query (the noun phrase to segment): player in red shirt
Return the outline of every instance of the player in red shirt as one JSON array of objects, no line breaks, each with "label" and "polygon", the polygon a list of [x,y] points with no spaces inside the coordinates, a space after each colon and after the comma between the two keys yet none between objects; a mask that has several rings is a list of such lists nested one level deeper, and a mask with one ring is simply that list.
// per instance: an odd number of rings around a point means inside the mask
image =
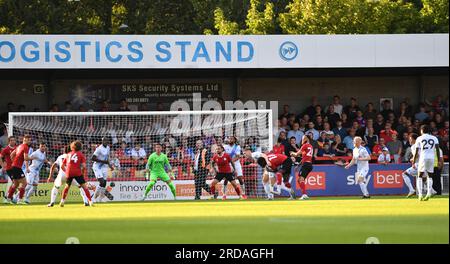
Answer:
[{"label": "player in red shirt", "polygon": [[[278,174],[281,174],[285,189],[289,192],[291,200],[295,199],[295,193],[291,186],[290,182],[290,178],[293,162],[291,158],[283,154],[268,153],[270,154],[262,154],[257,160],[258,165],[270,172]],[[280,194],[281,192],[276,193]],[[280,184],[282,183],[277,183]]]},{"label": "player in red shirt", "polygon": [[12,203],[13,196],[17,188],[19,191],[19,196],[17,202],[19,204],[25,204],[22,201],[27,183],[25,176],[25,174],[22,169],[22,167],[25,162],[26,170],[29,173],[28,162],[26,162],[31,160],[28,155],[29,150],[29,146],[31,142],[31,136],[25,134],[23,138],[23,143],[14,150],[11,154],[11,158],[12,162],[11,165],[11,169],[7,172],[13,181],[13,183],[9,189],[8,193],[7,202]]},{"label": "player in red shirt", "polygon": [[86,185],[85,176],[87,172],[86,161],[85,157],[81,151],[82,147],[82,143],[79,141],[75,141],[70,144],[71,151],[64,160],[62,164],[61,169],[66,172],[66,185],[63,191],[60,206],[63,207],[69,190],[73,180],[74,180],[78,183],[85,193],[88,203],[86,206],[92,206],[92,203],[90,193]]},{"label": "player in red shirt", "polygon": [[[240,187],[236,182],[233,176],[235,168],[233,161],[229,154],[225,153],[223,145],[217,145],[216,153],[211,160],[211,173],[216,175],[214,179],[211,184],[211,193],[215,194],[215,188],[216,184],[225,179],[233,186],[236,192],[240,197],[240,199],[247,199],[246,195],[242,193]],[[225,192],[223,195],[225,196]]]},{"label": "player in red shirt", "polygon": [[293,153],[292,156],[296,157],[301,156],[301,169],[298,175],[299,176],[298,180],[300,189],[301,189],[302,193],[301,200],[304,200],[309,198],[306,192],[306,185],[305,181],[310,172],[312,171],[313,167],[312,162],[313,164],[313,157],[314,149],[310,142],[312,140],[310,136],[306,135],[302,137],[302,146],[298,152],[297,153]]},{"label": "player in red shirt", "polygon": [[7,195],[8,190],[13,181],[11,175],[7,172],[11,169],[12,165],[11,154],[16,148],[16,141],[15,137],[11,136],[8,139],[8,146],[7,146],[1,151],[0,156],[0,166],[1,164],[3,174],[9,175],[8,176],[8,184],[5,184],[5,188],[4,192],[5,196],[5,203],[7,203],[6,197]]}]

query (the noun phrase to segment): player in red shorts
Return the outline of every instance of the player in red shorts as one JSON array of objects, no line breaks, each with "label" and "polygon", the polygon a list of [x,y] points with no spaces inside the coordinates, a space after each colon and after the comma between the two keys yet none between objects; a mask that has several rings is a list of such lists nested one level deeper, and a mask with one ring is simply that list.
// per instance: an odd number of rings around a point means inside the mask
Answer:
[{"label": "player in red shorts", "polygon": [[7,146],[1,151],[0,156],[0,164],[2,168],[2,172],[8,176],[8,184],[5,184],[5,192],[4,190],[5,203],[9,203],[6,199],[9,187],[13,182],[11,175],[10,176],[8,172],[12,167],[11,153],[16,149],[16,141],[15,137],[11,136],[8,139],[8,146]]},{"label": "player in red shorts", "polygon": [[[216,184],[224,179],[231,183],[234,188],[236,192],[240,197],[240,199],[247,199],[246,195],[242,193],[240,188],[237,184],[233,176],[235,168],[233,161],[229,154],[225,153],[223,145],[217,145],[216,153],[211,160],[211,173],[217,174],[211,184],[211,193],[215,194],[215,188]],[[225,196],[225,192],[223,195]]]},{"label": "player in red shorts", "polygon": [[309,198],[306,192],[306,185],[305,181],[310,172],[312,171],[313,167],[312,162],[313,164],[313,155],[314,149],[312,145],[310,144],[311,140],[311,136],[305,135],[304,135],[302,139],[302,146],[298,152],[297,153],[293,153],[292,156],[295,157],[301,156],[301,169],[298,175],[299,176],[298,180],[300,188],[302,192],[301,200],[309,199]]},{"label": "player in red shorts", "polygon": [[11,154],[11,158],[12,162],[11,165],[11,169],[7,172],[13,181],[13,183],[8,191],[7,202],[12,203],[13,196],[17,188],[19,191],[19,196],[16,204],[26,204],[22,200],[25,193],[25,190],[27,183],[25,176],[25,174],[22,169],[22,167],[25,162],[26,170],[29,173],[28,162],[26,162],[31,160],[28,155],[29,151],[29,146],[31,142],[31,136],[25,135],[23,138],[23,143],[14,150]]},{"label": "player in red shorts", "polygon": [[295,200],[295,191],[291,188],[290,179],[291,171],[293,163],[292,159],[284,154],[279,154],[271,153],[269,154],[262,154],[257,160],[258,165],[270,172],[282,175],[282,179],[285,186],[285,189],[289,192],[290,196],[290,200]]},{"label": "player in red shorts", "polygon": [[69,190],[73,180],[74,180],[78,183],[85,193],[88,201],[88,206],[92,206],[92,203],[90,193],[86,185],[85,176],[87,172],[86,159],[81,151],[82,147],[82,143],[79,141],[75,141],[70,144],[71,151],[64,160],[62,164],[61,169],[66,172],[66,184],[62,194],[62,198],[60,204],[61,207],[63,207]]}]

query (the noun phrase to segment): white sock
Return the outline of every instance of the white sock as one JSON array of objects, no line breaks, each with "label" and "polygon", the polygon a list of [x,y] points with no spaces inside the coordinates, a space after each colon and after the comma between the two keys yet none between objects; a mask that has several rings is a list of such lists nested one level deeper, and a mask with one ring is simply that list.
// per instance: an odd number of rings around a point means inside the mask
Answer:
[{"label": "white sock", "polygon": [[416,184],[418,196],[422,196],[423,194],[422,195],[423,191],[422,193],[423,187],[423,179],[421,177],[417,177]]},{"label": "white sock", "polygon": [[103,188],[101,186],[97,186],[94,194],[94,198],[96,201],[98,197],[99,198],[101,193],[103,193]]},{"label": "white sock", "polygon": [[[276,183],[272,186],[271,187],[271,192],[274,192],[279,195],[281,194],[281,190],[280,186]],[[276,191],[273,190],[276,188]]]},{"label": "white sock", "polygon": [[83,203],[87,203],[88,201],[85,193],[83,189],[80,187],[79,189],[81,197],[82,197],[83,201]]},{"label": "white sock", "polygon": [[263,183],[264,190],[267,195],[268,198],[270,198],[270,193],[271,195],[270,190],[270,185],[267,181],[267,183]]},{"label": "white sock", "polygon": [[8,191],[10,187],[12,184],[12,182],[9,176],[7,176],[7,184],[5,184],[4,197],[5,201],[7,196],[8,195]]},{"label": "white sock", "polygon": [[430,177],[428,177],[427,180],[427,196],[431,196],[432,195],[432,191],[433,179]]},{"label": "white sock", "polygon": [[403,179],[405,183],[409,189],[409,192],[414,192],[415,190],[413,186],[412,185],[410,178],[408,177],[409,176],[403,173],[403,175],[402,173]]},{"label": "white sock", "polygon": [[369,194],[367,189],[367,185],[365,183],[361,182],[362,183],[359,183],[360,188],[364,196],[369,196]]},{"label": "white sock", "polygon": [[28,200],[32,194],[37,188],[37,186],[31,185],[27,185],[25,192],[25,199]]},{"label": "white sock", "polygon": [[224,184],[223,187],[223,195],[226,196],[227,185]]},{"label": "white sock", "polygon": [[51,194],[51,202],[49,203],[55,203],[58,193],[58,188],[56,188],[55,185],[52,189]]}]

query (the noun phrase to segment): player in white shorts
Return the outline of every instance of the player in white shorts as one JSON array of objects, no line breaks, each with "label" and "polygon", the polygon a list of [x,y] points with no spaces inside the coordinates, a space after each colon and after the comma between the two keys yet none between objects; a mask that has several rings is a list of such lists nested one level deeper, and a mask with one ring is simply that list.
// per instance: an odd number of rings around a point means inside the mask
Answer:
[{"label": "player in white shorts", "polygon": [[97,179],[99,183],[94,194],[93,201],[96,202],[100,202],[106,196],[110,200],[114,200],[112,195],[106,188],[108,175],[110,169],[114,170],[113,166],[111,165],[109,160],[110,156],[110,151],[109,140],[106,138],[102,138],[102,144],[98,146],[94,152],[92,157],[94,174]]},{"label": "player in white shorts", "polygon": [[[274,195],[273,191],[274,187],[276,184],[276,174],[272,172],[270,172],[266,169],[264,169],[263,174],[262,181],[264,189],[265,192],[267,196],[267,200],[272,200],[274,199]],[[255,161],[260,157],[261,157],[265,154],[261,152],[252,152],[250,147],[246,147],[244,150],[244,156],[248,159]]]},{"label": "player in white shorts", "polygon": [[31,164],[29,167],[29,171],[26,175],[27,182],[27,186],[25,190],[25,197],[24,202],[28,204],[30,203],[30,198],[34,191],[36,190],[39,183],[39,177],[41,169],[45,163],[49,164],[46,155],[46,144],[42,142],[39,146],[38,150],[35,151],[29,156],[31,160]]},{"label": "player in white shorts", "polygon": [[[418,137],[416,141],[417,150],[413,157],[413,166],[418,161],[418,174],[416,186],[417,186],[418,197],[420,201],[425,201],[429,200],[432,195],[432,186],[433,182],[432,178],[434,175],[434,171],[435,155],[439,156],[439,142],[437,138],[431,134],[431,130],[430,126],[426,125],[421,125],[421,136]],[[427,177],[427,193],[424,198],[422,194],[423,177]]]},{"label": "player in white shorts", "polygon": [[[402,173],[402,175],[404,182],[407,186],[409,190],[409,192],[407,196],[407,198],[412,197],[415,193],[415,189],[412,185],[411,181],[409,177],[417,177],[418,173],[417,169],[418,165],[418,163],[414,163],[413,165]],[[417,140],[418,135],[414,133],[412,133],[409,137],[409,142],[411,146],[411,153],[414,155],[417,151],[416,138]]]},{"label": "player in white shorts", "polygon": [[366,177],[369,172],[369,162],[371,158],[366,148],[361,145],[362,139],[361,137],[355,137],[353,141],[354,146],[353,153],[353,157],[350,163],[344,167],[348,169],[355,164],[357,165],[357,171],[355,175],[358,183],[360,187],[363,194],[363,198],[371,198],[367,189],[367,181]]},{"label": "player in white shorts", "polygon": [[[52,164],[47,182],[48,184],[51,180],[56,167],[58,170],[58,174],[54,182],[54,185],[51,192],[51,200],[49,204],[48,203],[48,207],[53,207],[56,201],[57,195],[58,195],[58,191],[62,185],[63,186],[66,182],[66,175],[61,166],[68,153],[71,151],[69,145],[65,150],[66,153],[63,154],[58,157],[56,161]],[[80,189],[80,194],[82,198],[85,205],[85,206],[89,206],[89,203],[84,191]],[[79,182],[73,181],[72,185],[73,184],[79,188],[81,188],[80,187],[78,183]]]},{"label": "player in white shorts", "polygon": [[[241,187],[242,193],[244,194],[246,193],[245,189],[245,185],[243,177],[243,172],[240,160],[241,156],[241,147],[237,144],[237,140],[235,136],[230,136],[228,139],[228,144],[224,146],[225,153],[229,154],[233,161],[235,166],[235,175],[237,180],[238,180]],[[226,190],[228,182],[225,178],[223,186],[223,192],[226,200]]]}]

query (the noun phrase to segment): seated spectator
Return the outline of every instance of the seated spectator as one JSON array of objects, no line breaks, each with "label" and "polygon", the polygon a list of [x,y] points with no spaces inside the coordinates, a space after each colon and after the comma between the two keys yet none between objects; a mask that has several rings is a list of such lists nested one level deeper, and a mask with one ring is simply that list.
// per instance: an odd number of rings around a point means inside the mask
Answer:
[{"label": "seated spectator", "polygon": [[384,130],[380,131],[380,135],[379,133],[380,138],[384,138],[384,140],[386,143],[386,144],[391,141],[392,141],[392,135],[397,133],[396,131],[392,129],[392,126],[390,122],[386,122]]},{"label": "seated spectator", "polygon": [[390,122],[392,125],[392,127],[396,127],[398,125],[397,120],[394,113],[389,113],[388,115],[387,122]]},{"label": "seated spectator", "polygon": [[368,147],[372,150],[378,140],[379,140],[378,136],[374,133],[374,129],[373,128],[369,128],[368,130],[368,134],[364,136],[364,140],[367,144],[367,148]]},{"label": "seated spectator", "polygon": [[399,117],[397,126],[395,126],[395,129],[398,133],[400,135],[407,131],[407,127],[406,124],[408,119],[404,116],[400,116],[402,117]]},{"label": "seated spectator", "polygon": [[342,122],[342,126],[346,129],[350,128],[352,125],[352,123],[350,119],[349,121],[348,115],[344,112],[343,114],[342,112],[341,118]]},{"label": "seated spectator", "polygon": [[329,139],[328,140],[326,132],[322,131],[321,133],[320,131],[320,136],[318,140],[317,141],[318,145],[319,143],[319,149],[322,148],[325,143],[330,144]]},{"label": "seated spectator", "polygon": [[384,100],[382,104],[382,108],[383,110],[379,112],[385,118],[383,119],[388,120],[389,114],[394,114],[394,118],[395,116],[395,114],[392,108],[392,105],[390,100]]},{"label": "seated spectator", "polygon": [[[356,118],[356,114],[358,110],[361,110],[359,106],[358,105],[356,98],[352,97],[351,100],[350,105],[345,106],[343,110],[347,115],[349,119],[349,120],[353,120]],[[341,118],[343,119],[342,116]]]},{"label": "seated spectator", "polygon": [[280,120],[280,127],[278,127],[284,129],[284,131],[288,131],[292,128],[290,128],[288,122],[288,118],[286,117],[282,117]]},{"label": "seated spectator", "polygon": [[375,120],[377,115],[377,112],[373,105],[374,104],[370,102],[366,105],[366,109],[363,115],[363,116],[366,120],[370,119]]},{"label": "seated spectator", "polygon": [[439,129],[439,135],[443,140],[444,142],[448,142],[449,140],[449,122],[448,120],[444,122],[444,124],[443,128]]},{"label": "seated spectator", "polygon": [[323,119],[321,115],[316,115],[315,118],[315,129],[317,129],[319,131],[323,130]]},{"label": "seated spectator", "polygon": [[133,123],[129,123],[127,129],[127,130],[123,139],[121,140],[124,142],[128,144],[132,144],[133,143],[132,141],[132,137],[133,137],[135,133],[134,131],[134,127]]},{"label": "seated spectator", "polygon": [[435,117],[434,121],[436,122],[436,126],[438,129],[442,129],[444,127],[444,123],[445,121],[443,117],[440,113],[436,113],[435,116]]},{"label": "seated spectator", "polygon": [[320,105],[319,104],[318,100],[316,96],[313,96],[311,99],[311,105],[307,107],[304,113],[305,114],[306,114],[310,117],[312,117],[316,115],[316,106]]},{"label": "seated spectator", "polygon": [[285,132],[281,132],[279,138],[281,139],[281,143],[286,147],[289,143],[289,141],[287,137],[287,133]]},{"label": "seated spectator", "polygon": [[368,135],[368,133],[369,129],[373,129],[374,131],[374,135],[375,133],[375,131],[373,127],[373,119],[368,119],[366,122],[366,127],[364,129],[364,135]]},{"label": "seated spectator", "polygon": [[355,130],[356,136],[358,136],[362,138],[364,135],[365,130],[364,129],[360,127],[359,123],[356,120],[352,122],[352,126],[353,127],[349,128]]},{"label": "seated spectator", "polygon": [[448,103],[447,103],[443,100],[443,96],[442,95],[438,95],[435,100],[431,103],[431,105],[436,112],[441,114],[445,112],[445,111],[448,107]]},{"label": "seated spectator", "polygon": [[324,113],[322,109],[321,105],[317,104],[319,105],[316,105],[314,109],[315,109],[314,115],[312,116],[320,116],[318,115],[323,116],[324,114]]},{"label": "seated spectator", "polygon": [[347,131],[342,125],[342,120],[340,119],[336,121],[336,127],[332,130],[335,135],[339,135],[341,139],[345,138],[347,135]]},{"label": "seated spectator", "polygon": [[246,144],[251,151],[254,152],[261,152],[261,146],[260,148],[258,142],[257,144],[257,139],[256,139],[253,137],[249,137],[247,140]]},{"label": "seated spectator", "polygon": [[375,134],[379,135],[382,129],[383,130],[385,126],[384,118],[381,114],[377,114],[375,122],[373,125]]},{"label": "seated spectator", "polygon": [[322,131],[326,133],[327,134],[327,138],[332,141],[334,141],[334,133],[335,132],[331,131],[331,128],[330,123],[326,122],[324,122],[324,126]]},{"label": "seated spectator", "polygon": [[381,154],[383,149],[385,148],[387,149],[384,138],[379,138],[379,141],[377,142],[376,143],[372,150],[372,153],[377,156]]},{"label": "seated spectator", "polygon": [[278,137],[277,142],[273,147],[272,152],[275,154],[285,154],[285,148],[284,144],[282,144],[283,141],[280,137],[279,139]]},{"label": "seated spectator", "polygon": [[290,110],[290,106],[288,104],[284,104],[286,105],[283,105],[283,111],[281,115],[280,114],[279,119],[283,118],[281,117],[285,117],[287,118],[291,115]]},{"label": "seated spectator", "polygon": [[348,150],[352,150],[354,149],[353,140],[354,139],[356,135],[356,131],[354,129],[350,129],[349,132],[348,136],[345,137],[343,141],[343,142]]},{"label": "seated spectator", "polygon": [[301,142],[301,140],[304,134],[304,132],[300,130],[300,124],[297,122],[295,122],[292,127],[292,131],[291,129],[287,134],[287,137],[290,138],[294,137],[296,140],[296,142]]},{"label": "seated spectator", "polygon": [[422,122],[429,118],[429,116],[426,112],[426,105],[423,103],[422,102],[419,106],[419,112],[414,115],[414,117],[415,119],[420,121],[421,122]]},{"label": "seated spectator", "polygon": [[134,148],[131,151],[131,157],[136,160],[141,159],[146,159],[147,157],[147,155],[145,151],[141,146],[140,144],[136,144]]},{"label": "seated spectator", "polygon": [[402,155],[404,155],[405,150],[410,147],[411,147],[409,140],[409,134],[406,132],[405,131],[402,135],[402,141],[401,139],[403,152]]},{"label": "seated spectator", "polygon": [[112,151],[110,153],[110,163],[113,167],[115,169],[111,171],[112,177],[114,178],[121,177],[122,174],[121,167],[120,159],[117,157],[116,152]]},{"label": "seated spectator", "polygon": [[386,143],[386,145],[389,151],[390,155],[394,160],[395,163],[398,163],[400,160],[402,152],[403,152],[402,143],[399,139],[398,141],[397,134],[395,133],[393,134],[392,135],[392,139],[391,141]]},{"label": "seated spectator", "polygon": [[334,152],[336,156],[346,156],[348,151],[345,144],[343,144],[341,139],[340,135],[336,135],[335,137],[335,141],[332,145],[333,151]]},{"label": "seated spectator", "polygon": [[308,130],[305,132],[306,134],[311,133],[312,135],[313,140],[317,141],[318,140],[320,135],[318,130],[315,129],[315,125],[314,123],[310,121],[308,124]]},{"label": "seated spectator", "polygon": [[326,115],[327,121],[328,122],[330,123],[331,127],[336,127],[336,123],[340,118],[340,114],[336,113],[333,104],[331,104],[330,106],[329,104],[328,110]]},{"label": "seated spectator", "polygon": [[[317,156],[320,157],[334,157],[335,155],[334,151],[331,147],[329,143],[325,143],[321,149],[320,147],[317,153]],[[330,162],[333,163],[335,162]]]},{"label": "seated spectator", "polygon": [[343,106],[340,102],[340,97],[337,95],[336,94],[333,98],[333,109],[335,113],[339,115],[339,119],[343,111]]},{"label": "seated spectator", "polygon": [[391,163],[391,157],[389,153],[389,151],[386,147],[384,148],[383,148],[381,153],[378,157],[378,163],[381,164],[386,165],[390,163]]},{"label": "seated spectator", "polygon": [[285,149],[285,156],[286,154],[289,158],[290,157],[292,153],[297,153],[299,150],[300,149],[298,145],[297,146],[296,138],[294,137],[290,137],[289,142],[290,143]]},{"label": "seated spectator", "polygon": [[293,126],[293,125],[296,121],[296,116],[293,114],[292,114],[288,116],[288,125],[291,130]]},{"label": "seated spectator", "polygon": [[400,106],[399,111],[397,115],[397,116],[402,117],[404,117],[408,119],[412,118],[412,115],[411,110],[408,106],[407,102],[404,101],[400,103]]},{"label": "seated spectator", "polygon": [[357,121],[358,122],[360,127],[363,128],[366,126],[366,121],[363,116],[363,114],[361,110],[359,110],[356,112],[356,116],[355,121]]},{"label": "seated spectator", "polygon": [[121,99],[119,103],[119,106],[118,111],[131,111],[128,105],[128,103],[125,99]]}]

